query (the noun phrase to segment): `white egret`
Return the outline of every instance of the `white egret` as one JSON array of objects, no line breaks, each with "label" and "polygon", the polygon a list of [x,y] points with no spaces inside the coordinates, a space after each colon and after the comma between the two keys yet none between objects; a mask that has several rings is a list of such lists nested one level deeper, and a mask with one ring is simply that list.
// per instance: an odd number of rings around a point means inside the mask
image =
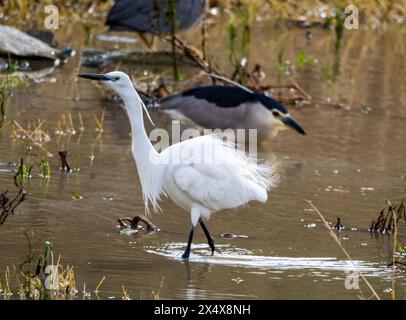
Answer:
[{"label": "white egret", "polygon": [[233,145],[225,142],[213,135],[208,135],[194,138],[173,145],[159,153],[155,150],[146,133],[143,120],[143,108],[150,120],[148,112],[132,83],[129,76],[122,72],[117,71],[104,74],[81,74],[80,77],[95,80],[102,81],[119,95],[123,101],[130,121],[132,134],[132,154],[139,174],[146,210],[151,202],[155,211],[159,209],[158,201],[161,195],[169,196],[177,205],[190,213],[192,224],[186,249],[182,257],[189,258],[195,226],[200,223],[213,254],[215,250],[214,241],[204,223],[213,213],[224,209],[235,208],[247,204],[250,200],[264,202],[268,199],[267,191],[276,184],[275,167],[270,164],[260,164],[240,151],[235,149]]}]

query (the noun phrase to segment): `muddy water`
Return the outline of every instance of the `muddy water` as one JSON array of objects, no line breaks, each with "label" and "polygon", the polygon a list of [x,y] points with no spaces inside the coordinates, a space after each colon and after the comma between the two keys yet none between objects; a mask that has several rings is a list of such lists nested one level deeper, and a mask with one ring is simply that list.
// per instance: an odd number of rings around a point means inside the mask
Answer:
[{"label": "muddy water", "polygon": [[[100,91],[89,82],[79,80],[77,88],[70,83],[78,62],[78,56],[38,84],[32,83],[28,89],[19,89],[13,96],[8,116],[26,127],[31,120],[42,119],[52,138],[48,148],[55,154],[57,150],[68,149],[70,164],[79,164],[81,170],[68,175],[58,172],[58,159],[50,158],[53,174],[49,182],[34,175],[29,186],[30,197],[0,229],[0,269],[21,263],[27,253],[26,232],[30,235],[34,251],[40,253],[46,240],[53,242],[55,254],[62,254],[62,264],[74,265],[80,293],[84,282],[92,291],[102,277],[107,276],[99,295],[103,298],[121,298],[123,284],[132,298],[152,298],[152,292],[159,292],[159,298],[200,299],[216,298],[281,299],[292,298],[357,299],[358,290],[345,289],[346,272],[362,271],[382,298],[391,298],[386,289],[391,287],[391,271],[385,267],[391,256],[391,239],[386,236],[371,236],[368,232],[349,230],[353,227],[366,230],[388,198],[395,201],[403,197],[406,184],[406,63],[404,57],[406,46],[406,29],[394,26],[384,31],[353,31],[345,33],[339,55],[334,52],[334,34],[328,30],[310,29],[313,38],[306,37],[307,30],[282,27],[270,27],[270,22],[259,22],[254,27],[250,59],[263,65],[270,83],[277,83],[279,49],[284,48],[284,57],[295,63],[298,52],[302,51],[318,59],[318,63],[309,64],[295,72],[296,79],[316,100],[331,99],[342,103],[348,108],[338,109],[327,106],[290,107],[291,114],[308,130],[309,135],[304,137],[290,131],[281,132],[277,138],[260,149],[262,158],[277,158],[281,179],[279,187],[272,192],[266,205],[254,203],[243,209],[222,212],[213,216],[207,225],[216,240],[218,250],[214,257],[209,256],[205,238],[200,230],[196,233],[194,250],[188,263],[180,260],[190,224],[190,216],[168,200],[162,202],[163,214],[153,216],[153,222],[161,228],[160,232],[144,237],[120,234],[116,227],[116,218],[144,213],[144,209],[137,174],[130,153],[129,125],[126,116],[117,102],[104,100]],[[354,266],[350,264],[337,246],[330,238],[315,212],[302,199],[310,199],[333,224],[339,215],[347,229],[340,234],[349,238],[341,241],[354,260]],[[224,26],[220,23],[209,32],[217,37],[211,40],[208,50],[216,55],[224,70],[228,70]],[[77,130],[79,126],[78,113],[82,115],[85,128],[84,134],[58,138],[54,133],[57,122],[70,111]],[[9,139],[11,131],[0,132],[0,161],[18,161],[20,141]],[[83,38],[74,36],[78,30],[66,30],[58,35],[60,39],[71,42],[78,50]],[[0,189],[14,190],[12,181],[13,173],[0,171]],[[170,129],[170,119],[154,110],[151,115],[158,126]],[[98,138],[94,116],[99,117],[104,107],[106,111],[103,135]],[[406,282],[401,274],[395,279],[398,296],[404,298]],[[29,160],[38,166],[41,153],[35,146]],[[333,82],[328,74],[335,64],[341,71]],[[224,239],[220,235],[227,232],[247,237]],[[95,40],[93,46],[109,48],[114,46]],[[72,199],[71,191],[80,193],[84,199]],[[361,288],[369,296],[367,287],[360,281]],[[314,228],[306,228],[305,224],[315,224]],[[281,82],[287,82],[289,77],[282,77]]]}]

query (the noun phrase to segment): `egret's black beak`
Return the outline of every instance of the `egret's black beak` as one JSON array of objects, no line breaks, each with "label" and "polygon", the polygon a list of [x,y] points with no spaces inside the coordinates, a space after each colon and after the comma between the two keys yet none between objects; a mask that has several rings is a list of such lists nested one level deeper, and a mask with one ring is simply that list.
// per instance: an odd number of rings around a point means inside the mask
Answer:
[{"label": "egret's black beak", "polygon": [[113,78],[103,74],[81,74],[77,76],[80,77],[93,80],[102,81],[116,81]]},{"label": "egret's black beak", "polygon": [[306,135],[306,133],[304,129],[296,122],[289,116],[287,116],[282,118],[282,122],[286,125],[303,135]]}]

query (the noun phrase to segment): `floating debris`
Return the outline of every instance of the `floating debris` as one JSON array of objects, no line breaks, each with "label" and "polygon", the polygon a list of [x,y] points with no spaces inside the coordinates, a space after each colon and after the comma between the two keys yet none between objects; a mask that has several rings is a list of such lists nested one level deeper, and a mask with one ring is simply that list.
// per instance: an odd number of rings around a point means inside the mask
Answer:
[{"label": "floating debris", "polygon": [[[141,230],[137,229],[127,228],[123,228],[121,229],[120,230],[120,234],[128,236],[135,234],[136,234]],[[141,226],[140,228],[142,228]]]},{"label": "floating debris", "polygon": [[360,191],[361,189],[361,193],[362,192],[374,191],[376,189],[372,187],[361,187]]},{"label": "floating debris", "polygon": [[231,239],[235,237],[236,236],[230,233],[224,233],[220,235],[222,236],[221,237],[225,238],[226,239]]},{"label": "floating debris", "polygon": [[334,187],[330,185],[325,188],[324,187],[324,191],[328,192],[332,191],[336,192],[349,193],[349,191],[344,189],[340,186],[336,187]]},{"label": "floating debris", "polygon": [[71,192],[72,196],[73,199],[77,199],[78,200],[83,199],[83,197],[80,193],[73,191]]},{"label": "floating debris", "polygon": [[139,225],[139,222],[143,222],[146,226],[147,233],[151,232],[155,232],[161,230],[156,226],[147,218],[143,215],[138,215],[133,218],[132,219],[128,217],[124,218],[120,218],[118,219],[119,227],[122,228],[136,230],[142,229],[142,226]]},{"label": "floating debris", "polygon": [[246,281],[244,280],[239,277],[236,278],[230,280],[232,280],[232,281],[238,284],[241,284],[239,283]]},{"label": "floating debris", "polygon": [[371,112],[372,111],[372,107],[366,106],[364,106],[361,108],[361,112],[365,114],[367,114]]},{"label": "floating debris", "polygon": [[315,228],[316,227],[316,223],[308,223],[310,224],[305,224],[304,227],[307,228]]},{"label": "floating debris", "polygon": [[244,235],[237,235],[230,233],[224,233],[220,235],[222,236],[220,237],[222,237],[226,239],[241,238],[248,238],[248,236]]}]

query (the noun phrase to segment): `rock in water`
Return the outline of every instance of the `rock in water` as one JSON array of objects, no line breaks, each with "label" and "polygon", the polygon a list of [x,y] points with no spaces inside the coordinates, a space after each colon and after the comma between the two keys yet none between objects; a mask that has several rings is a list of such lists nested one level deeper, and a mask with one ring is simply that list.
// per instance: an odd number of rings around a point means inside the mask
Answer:
[{"label": "rock in water", "polygon": [[56,40],[55,39],[54,34],[50,31],[46,30],[34,29],[30,29],[25,32],[25,33],[45,43],[54,48],[58,47],[58,44]]},{"label": "rock in water", "polygon": [[0,54],[11,54],[22,57],[41,57],[50,59],[55,60],[61,55],[61,51],[57,49],[53,48],[44,42],[29,35],[13,27],[8,26],[0,25]]}]

